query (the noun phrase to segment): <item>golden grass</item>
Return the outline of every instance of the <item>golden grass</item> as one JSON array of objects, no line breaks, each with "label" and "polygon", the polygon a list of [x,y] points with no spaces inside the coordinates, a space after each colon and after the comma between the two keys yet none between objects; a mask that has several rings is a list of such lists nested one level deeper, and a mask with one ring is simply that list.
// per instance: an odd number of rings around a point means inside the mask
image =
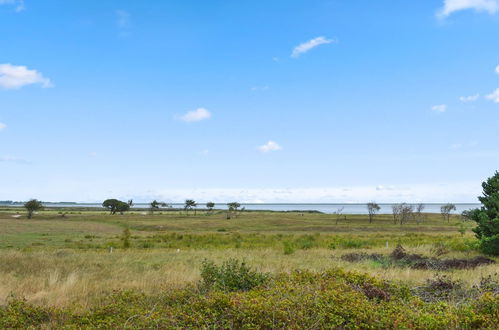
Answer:
[{"label": "golden grass", "polygon": [[[390,268],[386,269],[374,267],[366,263],[350,263],[339,260],[340,255],[355,250],[335,250],[321,249],[299,250],[291,255],[284,255],[282,250],[272,249],[179,250],[170,249],[153,249],[151,250],[117,250],[111,253],[94,251],[74,251],[70,250],[23,252],[10,250],[0,251],[0,301],[3,305],[11,294],[22,297],[33,303],[54,306],[78,306],[88,308],[98,303],[100,299],[113,290],[137,289],[146,293],[151,293],[192,284],[199,280],[199,270],[202,260],[207,259],[218,261],[234,258],[243,259],[252,266],[262,271],[271,273],[288,272],[297,269],[306,269],[316,271],[324,270],[333,267],[341,267],[348,270],[354,270],[378,276],[388,280],[402,281],[410,285],[417,285],[434,276],[437,272],[428,270],[414,270],[403,268]],[[471,270],[457,270],[446,273],[455,279],[460,279],[469,285],[477,284],[480,277],[499,272],[499,266],[495,264]],[[425,254],[429,254],[429,247],[420,247],[410,251]],[[390,248],[371,249],[369,252],[390,253]],[[463,254],[454,253],[450,256],[463,256]]]}]

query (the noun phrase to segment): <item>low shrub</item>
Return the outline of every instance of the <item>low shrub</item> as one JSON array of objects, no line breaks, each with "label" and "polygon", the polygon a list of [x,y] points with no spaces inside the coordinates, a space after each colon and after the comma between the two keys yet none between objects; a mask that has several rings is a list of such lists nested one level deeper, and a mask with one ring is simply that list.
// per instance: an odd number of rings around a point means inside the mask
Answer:
[{"label": "low shrub", "polygon": [[253,270],[243,262],[236,259],[230,259],[217,266],[213,261],[204,260],[201,269],[201,275],[202,279],[201,286],[204,289],[215,289],[223,291],[246,291],[263,284],[269,279],[269,275],[262,273]]},{"label": "low shrub", "polygon": [[295,252],[295,248],[292,242],[290,241],[284,241],[283,244],[283,249],[284,255],[290,255],[294,253]]},{"label": "low shrub", "polygon": [[[162,292],[152,295],[129,291],[110,293],[97,307],[84,311],[70,308],[56,309],[31,305],[21,300],[12,300],[5,306],[0,306],[0,328],[15,328],[114,329],[140,329],[144,328],[177,329],[209,328],[216,329],[276,329],[280,328],[301,329],[351,329],[397,329],[462,329],[497,328],[497,319],[499,307],[499,295],[487,290],[455,304],[446,298],[425,300],[404,286],[362,274],[335,269],[322,272],[299,271],[274,276],[266,285],[257,285],[245,290],[215,290],[199,291],[192,287]],[[209,273],[210,283],[216,283],[223,269],[233,269],[224,273],[245,274],[253,272],[238,261],[233,260],[220,267],[206,261],[202,268]],[[461,284],[445,278],[441,278],[426,284],[426,292],[440,292],[457,291],[463,288]]]}]

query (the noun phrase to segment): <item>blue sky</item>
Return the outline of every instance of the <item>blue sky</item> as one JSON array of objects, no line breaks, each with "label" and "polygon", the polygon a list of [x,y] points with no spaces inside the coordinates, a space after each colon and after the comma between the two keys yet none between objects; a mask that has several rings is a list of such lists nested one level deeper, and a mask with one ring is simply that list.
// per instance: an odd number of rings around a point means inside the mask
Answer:
[{"label": "blue sky", "polygon": [[499,168],[499,42],[499,0],[360,1],[332,0],[242,1],[70,1],[0,0],[0,199],[23,200],[34,197],[48,201],[99,201],[107,197],[130,198],[145,202],[155,197],[173,203],[190,197],[200,201],[299,202],[354,202],[377,201],[472,202],[480,192],[480,183]]}]

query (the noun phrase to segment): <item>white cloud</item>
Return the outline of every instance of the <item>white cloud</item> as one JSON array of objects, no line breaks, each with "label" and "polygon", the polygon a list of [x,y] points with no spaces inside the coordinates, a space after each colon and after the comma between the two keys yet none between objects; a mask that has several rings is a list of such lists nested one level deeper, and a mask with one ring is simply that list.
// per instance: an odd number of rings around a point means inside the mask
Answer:
[{"label": "white cloud", "polygon": [[433,111],[440,112],[445,112],[447,109],[447,105],[443,104],[439,105],[435,105],[431,108]]},{"label": "white cloud", "polygon": [[459,99],[460,101],[465,103],[472,102],[473,102],[479,99],[479,94],[474,94],[476,95],[465,96],[461,96]]},{"label": "white cloud", "polygon": [[321,45],[336,42],[335,40],[327,39],[325,37],[321,36],[310,40],[295,47],[292,52],[291,57],[296,58],[300,56],[300,55],[309,51],[312,49]]},{"label": "white cloud", "polygon": [[499,88],[497,89],[490,94],[486,96],[486,98],[491,100],[495,102],[495,103],[499,103]]},{"label": "white cloud", "polygon": [[40,84],[44,88],[52,87],[53,86],[50,80],[46,78],[39,72],[35,70],[31,70],[24,66],[17,66],[9,64],[0,64],[0,88],[9,89],[17,89],[27,85],[34,84]]},{"label": "white cloud", "polygon": [[9,162],[21,164],[31,164],[31,162],[27,161],[27,160],[16,157],[11,156],[7,155],[8,156],[0,156],[0,162]]},{"label": "white cloud", "polygon": [[16,12],[20,12],[24,10],[25,9],[24,0],[0,0],[0,5],[13,5],[15,6],[15,10]]},{"label": "white cloud", "polygon": [[456,203],[461,202],[474,202],[481,189],[480,182],[463,182],[443,183],[433,182],[431,183],[424,183],[382,186],[347,186],[325,187],[293,188],[233,188],[179,189],[160,189],[154,191],[154,197],[148,198],[133,198],[148,200],[155,198],[170,201],[181,202],[187,198],[193,198],[201,203],[207,201],[224,202],[234,200],[244,203],[328,203],[332,201],[340,203],[363,203],[373,200],[380,202],[423,202],[428,203],[433,202],[452,201]]},{"label": "white cloud", "polygon": [[498,75],[499,73],[499,65],[495,68],[495,71]]},{"label": "white cloud", "polygon": [[180,119],[186,122],[195,122],[205,120],[210,118],[211,114],[207,109],[203,108],[198,108],[198,109],[191,111],[188,112],[184,115],[180,117]]},{"label": "white cloud", "polygon": [[1,122],[0,123],[0,131],[1,131],[7,127],[7,125]]},{"label": "white cloud", "polygon": [[257,92],[258,91],[266,91],[270,89],[271,88],[267,85],[263,85],[265,86],[257,86],[251,87],[251,91]]},{"label": "white cloud", "polygon": [[460,143],[452,144],[450,147],[451,150],[457,150],[467,148],[473,148],[477,146],[478,144],[478,142],[474,141],[472,142],[464,143]]},{"label": "white cloud", "polygon": [[130,22],[131,14],[124,10],[117,10],[115,11],[116,17],[116,25],[120,28],[124,28],[130,25]]},{"label": "white cloud", "polygon": [[437,16],[441,18],[445,18],[455,12],[465,10],[473,10],[479,12],[486,12],[490,14],[496,13],[499,9],[499,4],[497,0],[444,0],[444,6],[438,12]]},{"label": "white cloud", "polygon": [[267,143],[261,146],[257,147],[260,151],[265,153],[268,152],[282,150],[282,147],[277,143],[273,141],[269,140]]}]

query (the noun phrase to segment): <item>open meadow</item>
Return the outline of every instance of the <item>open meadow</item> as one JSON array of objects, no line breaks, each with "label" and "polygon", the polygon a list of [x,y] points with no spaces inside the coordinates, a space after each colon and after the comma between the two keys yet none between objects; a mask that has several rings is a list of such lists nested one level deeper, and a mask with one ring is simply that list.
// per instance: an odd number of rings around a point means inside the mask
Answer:
[{"label": "open meadow", "polygon": [[[497,295],[488,297],[491,310],[479,312],[469,304],[487,286],[497,294],[499,280],[497,258],[471,265],[438,264],[442,260],[472,260],[480,255],[474,235],[471,231],[473,224],[456,215],[445,221],[440,214],[428,214],[418,223],[395,224],[392,215],[378,215],[371,224],[365,214],[340,216],[310,212],[242,212],[228,220],[224,211],[157,211],[153,214],[144,210],[133,210],[123,215],[111,215],[100,209],[44,209],[27,220],[23,209],[1,208],[0,216],[0,303],[4,308],[0,323],[4,326],[46,325],[55,327],[64,325],[97,326],[102,322],[106,326],[114,327],[171,326],[200,326],[195,319],[204,315],[207,327],[231,327],[229,323],[254,324],[245,319],[238,321],[240,310],[225,318],[217,314],[218,326],[203,314],[203,308],[191,310],[185,306],[171,305],[167,300],[180,295],[187,301],[212,298],[215,291],[202,288],[208,279],[200,273],[225,262],[239,263],[271,279],[251,290],[253,298],[238,296],[239,300],[252,299],[272,291],[288,275],[287,281],[298,281],[297,288],[306,285],[292,276],[306,273],[311,279],[329,274],[336,279],[358,276],[362,281],[347,290],[356,295],[364,283],[371,281],[392,286],[407,293],[385,293],[393,299],[381,298],[391,305],[396,296],[410,305],[416,304],[430,320],[420,321],[419,316],[401,320],[402,324],[449,326],[470,322],[470,326],[488,326],[490,319],[497,317]],[[187,314],[186,319],[150,317],[143,316],[156,312],[162,315],[173,313],[170,309],[159,312],[157,304],[180,309]],[[135,310],[126,317],[107,315],[104,310],[123,307],[110,306],[118,301]],[[302,321],[283,316],[289,326],[320,326],[324,320]],[[478,315],[457,319],[457,310],[464,306]],[[245,295],[237,290],[220,290],[227,300],[235,299],[232,295]],[[275,314],[273,324],[253,323],[258,327],[283,327]],[[435,282],[450,287],[432,297]],[[440,306],[443,318],[439,319],[431,311],[431,304]],[[400,258],[392,251],[400,244],[405,250]],[[207,313],[219,313],[240,306],[236,305]],[[245,313],[258,313],[258,306],[252,306]],[[87,315],[88,320],[81,324],[79,315]],[[307,304],[289,296],[289,302]],[[374,303],[367,294],[367,298],[366,304]],[[28,313],[41,315],[39,320]],[[380,308],[379,298],[373,301]],[[344,320],[336,325],[348,325]],[[384,306],[380,313],[391,308]]]}]

